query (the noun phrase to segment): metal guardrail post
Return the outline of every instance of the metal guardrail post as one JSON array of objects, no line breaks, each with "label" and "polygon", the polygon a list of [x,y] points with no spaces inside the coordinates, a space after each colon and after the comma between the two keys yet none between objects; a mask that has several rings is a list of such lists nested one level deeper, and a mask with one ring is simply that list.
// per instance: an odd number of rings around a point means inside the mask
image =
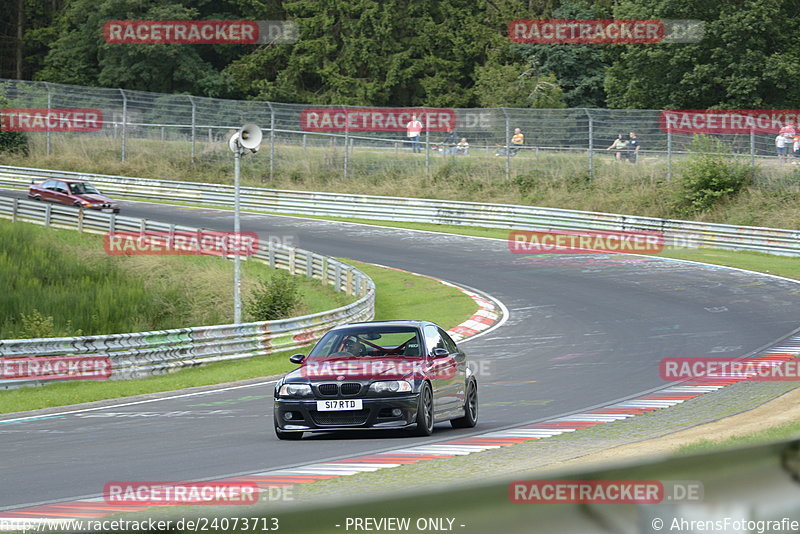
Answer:
[{"label": "metal guardrail post", "polygon": [[191,115],[191,160],[194,164],[196,153],[196,105],[193,96],[189,95],[188,96],[192,108]]},{"label": "metal guardrail post", "polygon": [[51,225],[52,205],[48,204],[46,205],[45,218],[45,226],[49,226]]},{"label": "metal guardrail post", "polygon": [[17,222],[17,216],[18,212],[19,200],[17,199],[13,199],[12,208],[11,218],[11,222],[13,223]]},{"label": "metal guardrail post", "polygon": [[335,272],[335,287],[337,292],[341,292],[342,290],[342,281],[341,264],[337,263],[336,265]]},{"label": "metal guardrail post", "polygon": [[119,89],[122,96],[123,102],[122,122],[121,135],[121,161],[124,162],[126,158],[126,134],[127,112],[127,98],[123,89]]},{"label": "metal guardrail post", "polygon": [[77,229],[79,232],[83,232],[83,226],[85,214],[84,208],[80,208],[79,210],[77,222]]}]

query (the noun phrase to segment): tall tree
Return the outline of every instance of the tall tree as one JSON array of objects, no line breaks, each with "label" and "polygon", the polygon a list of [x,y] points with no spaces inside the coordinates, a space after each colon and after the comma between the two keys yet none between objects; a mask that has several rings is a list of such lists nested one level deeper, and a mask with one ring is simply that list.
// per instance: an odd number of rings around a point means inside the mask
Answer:
[{"label": "tall tree", "polygon": [[263,47],[231,64],[226,71],[235,81],[237,89],[245,94],[257,94],[258,98],[291,102],[387,105],[467,106],[474,102],[472,87],[475,67],[484,63],[489,49],[505,39],[503,31],[505,20],[496,5],[485,0],[353,0],[286,0],[283,5],[288,17],[298,22],[300,38],[296,44]]},{"label": "tall tree", "polygon": [[724,2],[697,2],[693,0],[621,0],[614,13],[620,18],[700,19],[705,22],[705,34],[701,42],[690,44],[619,45],[619,56],[609,70],[605,84],[609,106],[621,108],[674,108],[678,109],[735,108],[795,108],[800,98],[800,51],[796,44],[796,22],[800,6],[797,0],[728,0]]}]

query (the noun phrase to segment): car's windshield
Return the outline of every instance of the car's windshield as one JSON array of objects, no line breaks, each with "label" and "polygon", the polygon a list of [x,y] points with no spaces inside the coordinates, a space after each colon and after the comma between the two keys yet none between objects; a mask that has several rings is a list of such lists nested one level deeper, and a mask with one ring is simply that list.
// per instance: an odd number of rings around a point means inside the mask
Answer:
[{"label": "car's windshield", "polygon": [[325,335],[310,353],[310,357],[336,357],[357,356],[370,357],[393,356],[421,356],[421,345],[417,329],[409,327],[366,327],[362,326],[332,331]]},{"label": "car's windshield", "polygon": [[71,193],[76,195],[87,194],[99,194],[99,191],[92,185],[88,183],[70,183],[69,185]]}]

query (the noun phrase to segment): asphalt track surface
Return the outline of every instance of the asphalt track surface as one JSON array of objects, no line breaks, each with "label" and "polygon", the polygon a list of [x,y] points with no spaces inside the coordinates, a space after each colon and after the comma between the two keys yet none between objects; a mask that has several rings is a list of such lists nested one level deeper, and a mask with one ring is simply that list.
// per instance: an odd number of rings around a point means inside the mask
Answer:
[{"label": "asphalt track surface", "polygon": [[[0,463],[0,509],[100,494],[107,481],[190,481],[257,472],[466,436],[583,410],[667,386],[658,376],[658,361],[664,357],[743,356],[777,340],[797,328],[800,309],[800,286],[793,282],[740,271],[644,257],[615,255],[525,256],[511,254],[503,241],[287,217],[243,214],[241,230],[257,232],[261,238],[292,236],[296,246],[329,255],[382,264],[430,275],[487,292],[507,305],[511,319],[492,333],[462,344],[471,358],[481,361],[480,420],[477,429],[455,430],[442,423],[431,438],[411,438],[398,433],[334,433],[309,435],[300,442],[279,442],[272,431],[272,383],[186,396],[176,393],[155,402],[116,406],[40,419],[6,422],[12,415],[0,416],[0,441],[3,451]],[[219,230],[233,229],[232,212],[123,202],[123,215]]]}]

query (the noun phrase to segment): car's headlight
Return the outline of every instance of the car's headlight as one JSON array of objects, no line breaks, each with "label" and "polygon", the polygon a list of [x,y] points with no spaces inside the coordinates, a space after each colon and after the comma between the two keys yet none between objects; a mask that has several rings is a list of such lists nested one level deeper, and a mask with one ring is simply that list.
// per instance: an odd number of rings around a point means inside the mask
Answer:
[{"label": "car's headlight", "polygon": [[410,392],[412,388],[411,384],[406,381],[378,381],[380,382],[375,382],[370,385],[370,391],[378,394],[385,393],[395,393]]},{"label": "car's headlight", "polygon": [[284,384],[279,390],[279,397],[312,397],[312,390],[310,385],[306,384]]}]

